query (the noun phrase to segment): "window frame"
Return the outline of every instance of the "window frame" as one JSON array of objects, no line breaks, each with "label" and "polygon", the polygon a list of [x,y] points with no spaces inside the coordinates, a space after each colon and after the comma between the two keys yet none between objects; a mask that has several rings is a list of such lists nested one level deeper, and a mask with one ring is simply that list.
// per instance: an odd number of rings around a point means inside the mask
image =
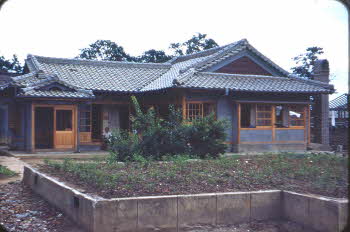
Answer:
[{"label": "window frame", "polygon": [[[217,106],[215,101],[187,101],[186,104],[186,109],[185,107],[186,113],[186,121],[187,119],[190,123],[191,122],[197,119],[200,119],[206,116],[204,110],[204,106],[205,104],[209,104],[213,105],[214,114],[215,120],[217,116]],[[195,110],[199,111],[199,116],[194,119],[190,119],[190,111],[194,109],[190,109],[189,105],[191,104],[195,104],[200,106]]]},{"label": "window frame", "polygon": [[[258,103],[255,105],[256,109],[255,120],[255,124],[256,128],[272,128],[273,126],[274,116],[274,112],[275,106],[271,104],[260,104]],[[270,118],[260,118],[258,117],[258,113],[260,112],[264,112],[263,113],[269,112],[270,114]],[[269,106],[271,107],[270,111],[266,111],[266,110],[263,111],[258,111],[258,106],[262,106],[260,105]],[[270,120],[270,125],[258,125],[258,123],[259,119],[261,120]]]},{"label": "window frame", "polygon": [[[91,133],[92,131],[92,107],[90,104],[89,109],[90,110],[85,109],[81,109],[80,111],[79,118],[79,131],[82,133]],[[82,124],[82,123],[84,120],[81,119],[89,119],[90,123],[89,125],[87,124]],[[86,113],[87,112],[89,113],[89,117],[82,117],[83,113]],[[83,127],[88,127],[89,129],[89,131],[82,130]]]},{"label": "window frame", "polygon": [[[307,107],[303,105],[288,105],[288,128],[297,129],[304,129],[306,125],[306,109]],[[293,110],[293,107],[297,107],[299,106],[303,108],[303,110],[301,111],[296,111],[294,112],[301,113],[302,113],[303,118],[301,119],[297,119],[297,121],[303,121],[303,125],[302,126],[298,125],[292,125],[291,120],[292,122],[292,118],[290,116],[290,112],[292,108]]]}]

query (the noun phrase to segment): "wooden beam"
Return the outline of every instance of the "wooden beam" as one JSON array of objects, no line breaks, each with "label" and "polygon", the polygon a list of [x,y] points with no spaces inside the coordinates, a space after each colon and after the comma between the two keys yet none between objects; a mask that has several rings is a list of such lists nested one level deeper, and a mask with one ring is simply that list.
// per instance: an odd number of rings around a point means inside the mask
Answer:
[{"label": "wooden beam", "polygon": [[186,120],[186,114],[187,116],[186,107],[186,96],[185,93],[182,97],[182,114],[183,120]]},{"label": "wooden beam", "polygon": [[309,118],[307,118],[308,122],[308,133],[307,144],[310,145],[311,141],[311,118],[310,105],[308,105],[308,113],[307,117]]},{"label": "wooden beam", "polygon": [[271,117],[272,121],[272,141],[275,142],[275,106],[273,105],[271,106],[272,110],[271,114],[273,115],[271,115],[272,119]]},{"label": "wooden beam", "polygon": [[238,128],[237,143],[238,145],[240,142],[240,138],[241,122],[241,105],[239,102],[237,106],[238,116],[238,125],[237,129]]},{"label": "wooden beam", "polygon": [[33,104],[31,104],[31,115],[32,113],[31,121],[32,119],[31,123],[31,127],[32,127],[31,129],[32,131],[31,130],[32,138],[31,142],[32,146],[32,151],[34,152],[36,148],[35,147],[35,105]]}]

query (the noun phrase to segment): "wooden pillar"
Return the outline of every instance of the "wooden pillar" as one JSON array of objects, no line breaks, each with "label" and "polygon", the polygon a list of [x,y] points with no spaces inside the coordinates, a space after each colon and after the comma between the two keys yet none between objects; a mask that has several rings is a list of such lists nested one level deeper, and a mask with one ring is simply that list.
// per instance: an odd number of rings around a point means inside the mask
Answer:
[{"label": "wooden pillar", "polygon": [[307,128],[308,132],[307,145],[310,145],[311,141],[311,116],[310,105],[308,105],[307,108],[307,120],[308,126]]},{"label": "wooden pillar", "polygon": [[34,122],[33,118],[34,114],[34,109],[32,105],[32,103],[26,103],[25,106],[25,115],[24,119],[25,129],[25,148],[27,152],[32,153],[33,153],[34,149],[33,142],[33,136],[34,130],[33,126]]},{"label": "wooden pillar", "polygon": [[[76,119],[77,117],[76,121],[77,123],[76,122],[77,127],[76,132],[76,153],[80,153],[80,118],[81,108],[81,104],[78,104],[78,105],[76,109]],[[92,130],[92,126],[90,124],[90,130]],[[90,118],[90,122],[91,124],[91,120]]]},{"label": "wooden pillar", "polygon": [[275,122],[275,105],[271,105],[272,111],[272,116],[271,114],[272,118],[272,142],[275,142],[275,127],[276,129]]},{"label": "wooden pillar", "polygon": [[240,142],[240,138],[241,122],[241,105],[242,104],[238,103],[238,128],[237,126],[238,130],[237,143],[238,145]]},{"label": "wooden pillar", "polygon": [[187,116],[186,118],[187,115],[186,108],[186,97],[185,93],[182,97],[182,114],[183,120],[186,120]]}]

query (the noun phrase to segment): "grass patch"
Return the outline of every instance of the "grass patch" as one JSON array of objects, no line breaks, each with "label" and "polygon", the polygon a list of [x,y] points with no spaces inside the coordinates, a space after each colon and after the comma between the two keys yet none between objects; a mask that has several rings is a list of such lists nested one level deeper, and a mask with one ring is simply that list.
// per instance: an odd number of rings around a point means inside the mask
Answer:
[{"label": "grass patch", "polygon": [[12,177],[16,175],[17,175],[17,173],[7,168],[6,166],[0,165],[0,177]]},{"label": "grass patch", "polygon": [[268,154],[252,156],[243,156],[221,157],[217,159],[191,160],[191,156],[182,156],[166,157],[163,162],[150,161],[141,157],[135,158],[139,162],[111,163],[101,160],[97,160],[90,162],[79,162],[74,160],[66,159],[62,162],[45,160],[45,165],[40,166],[40,169],[64,180],[78,185],[87,191],[106,197],[122,197],[156,195],[183,194],[234,191],[248,191],[270,189],[279,189],[337,197],[347,197],[348,176],[348,158],[325,154],[305,154],[283,153],[280,154]]}]

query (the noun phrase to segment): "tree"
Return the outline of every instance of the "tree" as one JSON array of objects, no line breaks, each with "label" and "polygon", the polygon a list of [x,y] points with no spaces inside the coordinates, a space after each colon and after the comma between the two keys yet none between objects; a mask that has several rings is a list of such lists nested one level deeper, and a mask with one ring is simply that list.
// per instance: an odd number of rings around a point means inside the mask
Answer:
[{"label": "tree", "polygon": [[174,55],[182,55],[186,54],[186,55],[212,48],[217,47],[218,45],[212,38],[207,39],[207,34],[203,34],[199,33],[197,35],[193,35],[192,38],[182,43],[174,43],[170,44],[170,49],[173,50]]},{"label": "tree", "polygon": [[296,62],[297,66],[291,68],[293,73],[301,77],[307,78],[309,79],[313,79],[312,72],[314,67],[315,61],[319,60],[318,59],[318,56],[324,53],[323,48],[317,47],[310,47],[306,49],[306,52],[295,57],[292,59]]},{"label": "tree", "polygon": [[135,59],[137,60],[134,61],[138,62],[149,63],[162,63],[167,61],[171,59],[173,57],[171,56],[166,54],[164,51],[160,50],[151,49],[143,53],[143,55]]},{"label": "tree", "polygon": [[0,70],[2,71],[16,73],[22,73],[23,71],[23,67],[20,63],[18,59],[17,55],[13,55],[13,56],[12,60],[7,60],[4,56],[0,56]]},{"label": "tree", "polygon": [[118,44],[109,40],[97,40],[97,41],[89,45],[88,49],[87,47],[79,50],[81,51],[77,58],[109,61],[134,61],[133,57],[130,56],[125,52],[123,47],[118,45]]}]

